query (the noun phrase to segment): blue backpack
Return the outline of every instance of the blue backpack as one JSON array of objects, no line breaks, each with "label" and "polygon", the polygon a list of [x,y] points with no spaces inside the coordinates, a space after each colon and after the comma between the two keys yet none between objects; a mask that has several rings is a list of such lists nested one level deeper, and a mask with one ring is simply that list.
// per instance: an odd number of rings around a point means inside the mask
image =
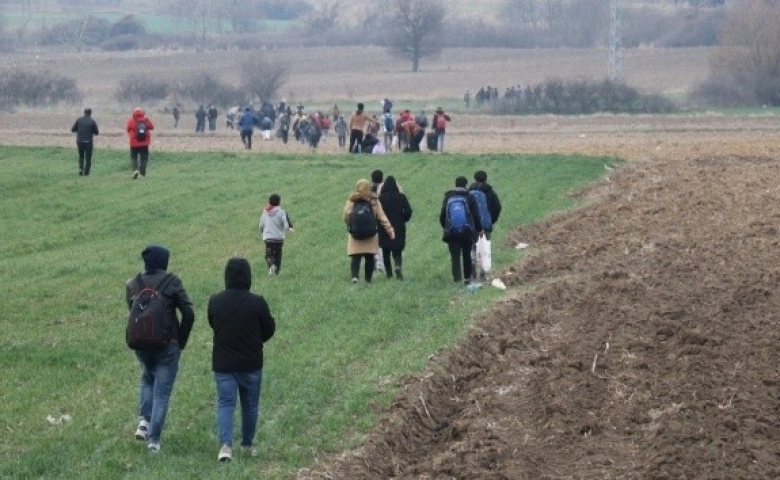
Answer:
[{"label": "blue backpack", "polygon": [[467,201],[467,197],[463,195],[451,195],[446,202],[445,221],[445,228],[450,236],[462,237],[471,234],[473,227],[470,218],[470,214]]},{"label": "blue backpack", "polygon": [[468,192],[475,200],[478,207],[478,213],[482,230],[487,231],[492,231],[492,219],[488,205],[487,195],[481,190],[477,189],[473,189]]}]

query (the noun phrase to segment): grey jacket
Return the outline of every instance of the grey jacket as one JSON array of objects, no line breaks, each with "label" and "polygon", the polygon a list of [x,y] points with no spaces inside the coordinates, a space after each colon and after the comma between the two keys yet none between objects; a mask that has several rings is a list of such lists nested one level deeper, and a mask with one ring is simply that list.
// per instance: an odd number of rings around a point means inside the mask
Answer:
[{"label": "grey jacket", "polygon": [[285,232],[290,228],[292,228],[292,224],[285,210],[278,206],[269,206],[264,209],[259,222],[259,227],[263,241],[283,241],[285,237]]}]

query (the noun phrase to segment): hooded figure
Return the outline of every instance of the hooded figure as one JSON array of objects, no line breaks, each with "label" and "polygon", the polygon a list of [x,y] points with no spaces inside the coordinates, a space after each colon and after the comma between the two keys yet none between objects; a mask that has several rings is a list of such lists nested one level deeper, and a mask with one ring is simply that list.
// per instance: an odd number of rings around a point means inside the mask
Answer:
[{"label": "hooded figure", "polygon": [[170,254],[169,250],[164,247],[157,245],[148,245],[142,252],[142,260],[143,258],[146,273],[151,274],[161,270],[163,271],[167,270]]},{"label": "hooded figure", "polygon": [[135,107],[131,116],[126,123],[126,130],[129,140],[131,161],[133,170],[132,178],[136,179],[140,176],[145,178],[149,155],[149,146],[152,140],[152,132],[154,129],[154,123],[146,116],[144,111],[139,107]]},{"label": "hooded figure", "polygon": [[217,390],[217,429],[221,447],[218,456],[219,461],[228,461],[232,458],[233,426],[234,409],[240,398],[241,405],[241,447],[251,451],[258,423],[263,361],[263,344],[272,338],[275,332],[275,320],[264,297],[249,292],[251,285],[251,266],[245,258],[230,258],[225,268],[225,290],[212,296],[208,304],[208,322],[213,331],[212,366]]},{"label": "hooded figure", "polygon": [[[385,271],[388,278],[392,277],[393,271],[399,280],[403,279],[402,272],[402,253],[405,248],[406,230],[406,223],[411,219],[412,209],[407,198],[401,191],[394,177],[389,175],[382,185],[379,197],[380,203],[393,228],[395,235],[392,239],[383,231],[379,230],[379,244],[382,250]],[[393,270],[391,259],[396,264]]]},{"label": "hooded figure", "polygon": [[[132,310],[134,301],[139,295],[144,286],[155,286],[160,289],[166,304],[170,334],[169,340],[164,348],[152,350],[136,350],[135,355],[142,369],[140,383],[138,416],[140,420],[135,435],[136,439],[148,442],[148,450],[153,453],[160,452],[160,441],[171,396],[179,365],[180,352],[186,348],[195,318],[192,304],[178,276],[166,272],[170,254],[169,250],[159,245],[149,245],[142,252],[141,256],[144,262],[144,272],[126,281],[126,302],[128,309]],[[177,309],[182,319],[177,318]]]},{"label": "hooded figure", "polygon": [[[356,183],[355,191],[350,194],[343,210],[343,221],[349,229],[351,216],[356,204],[360,202],[368,202],[378,225],[385,230],[390,238],[395,238],[395,233],[380,204],[376,194],[370,191],[370,182],[366,179],[361,179]],[[357,282],[361,257],[365,258],[365,280],[370,283],[374,269],[374,256],[378,250],[378,234],[365,239],[357,239],[348,233],[347,255],[351,257],[351,270],[353,283]]]}]

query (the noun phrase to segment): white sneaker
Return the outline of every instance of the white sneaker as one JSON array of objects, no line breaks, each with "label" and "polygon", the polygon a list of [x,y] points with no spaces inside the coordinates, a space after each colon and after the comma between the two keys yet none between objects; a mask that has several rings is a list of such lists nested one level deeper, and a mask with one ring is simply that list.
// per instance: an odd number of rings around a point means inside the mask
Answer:
[{"label": "white sneaker", "polygon": [[219,452],[218,457],[218,461],[221,462],[228,462],[232,460],[232,448],[228,445],[222,445]]},{"label": "white sneaker", "polygon": [[137,179],[140,174],[140,172],[136,170],[137,171],[134,171],[132,175],[132,179]]},{"label": "white sneaker", "polygon": [[134,435],[135,439],[143,441],[148,441],[148,423],[145,419],[141,419]]},{"label": "white sneaker", "polygon": [[158,443],[149,443],[148,446],[148,451],[153,454],[157,454],[160,453],[160,444]]},{"label": "white sneaker", "polygon": [[272,265],[269,270],[269,275],[275,275],[277,273],[277,269],[275,265]]}]

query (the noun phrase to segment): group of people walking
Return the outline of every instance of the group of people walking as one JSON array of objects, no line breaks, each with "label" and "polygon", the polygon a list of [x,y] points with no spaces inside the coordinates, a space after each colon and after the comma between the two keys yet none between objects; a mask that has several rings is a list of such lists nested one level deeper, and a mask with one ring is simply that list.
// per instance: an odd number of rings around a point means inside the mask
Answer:
[{"label": "group of people walking", "polygon": [[[251,292],[252,274],[249,260],[239,257],[228,259],[224,272],[224,289],[208,298],[207,319],[213,334],[211,363],[217,396],[216,420],[219,442],[218,461],[227,462],[233,458],[233,416],[238,403],[241,408],[240,447],[244,455],[255,455],[254,443],[259,417],[263,372],[263,345],[275,335],[276,322],[263,296]],[[165,303],[166,339],[161,347],[147,350],[130,344],[141,367],[137,427],[133,437],[145,442],[150,453],[159,453],[164,425],[179,365],[181,353],[187,346],[195,320],[193,304],[180,278],[167,271],[171,252],[161,245],[149,245],[140,253],[145,269],[125,283],[126,304],[131,313],[129,326],[137,303],[151,291],[159,294]],[[388,279],[404,280],[403,253],[406,243],[406,224],[411,220],[413,211],[410,202],[394,176],[386,176],[378,169],[371,172],[371,180],[359,179],[343,207],[343,220],[348,231],[347,246],[351,283],[358,284],[362,263],[364,280],[371,284],[377,265],[381,265]],[[474,173],[474,183],[467,187],[467,179],[461,175],[455,179],[454,188],[446,192],[442,202],[439,219],[450,255],[452,280],[457,284],[477,279],[472,263],[473,247],[479,235],[489,236],[501,213],[501,204],[497,194],[487,182],[487,174],[481,170]],[[281,196],[272,193],[262,211],[258,225],[265,248],[265,260],[271,276],[280,274],[285,233],[294,231],[290,216],[281,206]],[[136,112],[134,119],[142,118],[142,112]]]}]

